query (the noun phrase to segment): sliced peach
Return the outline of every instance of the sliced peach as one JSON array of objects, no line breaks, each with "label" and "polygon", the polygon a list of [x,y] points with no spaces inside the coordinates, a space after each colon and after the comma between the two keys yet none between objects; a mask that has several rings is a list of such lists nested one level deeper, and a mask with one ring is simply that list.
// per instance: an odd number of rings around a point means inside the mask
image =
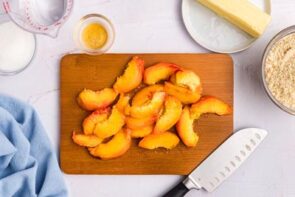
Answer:
[{"label": "sliced peach", "polygon": [[143,77],[144,67],[144,61],[137,56],[134,56],[130,62],[129,60],[127,67],[124,72],[122,76],[118,77],[113,87],[116,91],[120,93],[124,93],[129,92],[139,86],[141,82]]},{"label": "sliced peach", "polygon": [[115,134],[121,130],[125,123],[125,117],[123,113],[122,113],[114,106],[112,110],[111,115],[104,121],[97,123],[94,130],[94,134],[103,139],[111,136]]},{"label": "sliced peach", "polygon": [[165,93],[163,92],[155,92],[153,95],[152,99],[147,103],[143,104],[145,105],[137,106],[131,106],[130,111],[130,115],[133,117],[137,118],[141,118],[153,116],[159,113],[164,102],[165,97]]},{"label": "sliced peach", "polygon": [[181,116],[177,124],[176,125],[177,131],[181,139],[186,146],[190,147],[194,147],[197,145],[199,137],[198,136],[196,132],[194,132],[194,130],[193,126],[194,120],[191,116],[190,112],[189,107],[185,107],[182,112]]},{"label": "sliced peach", "polygon": [[142,105],[148,101],[148,100],[152,99],[153,94],[156,92],[164,91],[164,86],[159,84],[154,85],[148,86],[142,89],[135,94],[132,100],[132,105]]},{"label": "sliced peach", "polygon": [[149,117],[138,118],[130,117],[126,117],[125,122],[126,122],[126,126],[130,129],[137,129],[152,125],[153,124],[154,124],[157,118],[157,116],[147,116]]},{"label": "sliced peach", "polygon": [[191,106],[191,114],[195,119],[199,118],[202,114],[207,113],[214,113],[218,115],[224,115],[231,114],[232,112],[232,110],[230,106],[217,98],[212,96],[203,96],[199,101]]},{"label": "sliced peach", "polygon": [[191,91],[201,93],[202,91],[201,81],[199,76],[194,72],[189,70],[183,70],[176,72],[171,78],[171,82],[175,84],[176,85],[189,88]]},{"label": "sliced peach", "polygon": [[93,112],[87,117],[84,120],[82,124],[84,134],[87,135],[93,134],[93,133],[95,126],[98,122],[102,122],[102,121],[106,120],[110,112],[110,108],[103,108],[105,109],[100,109]]},{"label": "sliced peach", "polygon": [[72,138],[75,143],[81,146],[88,147],[94,147],[100,144],[103,140],[104,139],[99,138],[95,135],[76,134],[75,130],[72,135]]},{"label": "sliced peach", "polygon": [[139,142],[139,147],[141,147],[147,149],[154,149],[162,147],[162,148],[171,149],[177,146],[179,142],[179,138],[174,133],[166,131],[166,132],[158,134],[152,134],[145,137]]},{"label": "sliced peach", "polygon": [[116,134],[115,134],[111,140],[106,143],[99,144],[99,145],[93,148],[90,148],[88,149],[91,155],[95,156],[93,157],[98,157],[105,160],[110,159],[116,158],[122,155],[127,152],[130,147],[131,143],[131,140],[130,131],[121,130]]},{"label": "sliced peach", "polygon": [[178,70],[180,70],[180,67],[174,64],[170,63],[159,63],[145,69],[144,76],[144,83],[151,85],[155,84],[160,81],[168,79],[170,76]]},{"label": "sliced peach", "polygon": [[152,133],[153,129],[153,125],[151,125],[137,129],[129,129],[131,133],[131,137],[136,138],[141,138],[146,136]]},{"label": "sliced peach", "polygon": [[130,95],[126,95],[122,93],[121,92],[118,102],[116,104],[117,109],[124,114],[127,113],[129,105]]},{"label": "sliced peach", "polygon": [[77,101],[81,108],[91,111],[98,109],[105,108],[112,104],[116,98],[118,94],[111,88],[105,88],[99,91],[95,91],[87,89],[84,89],[79,95],[77,99]]},{"label": "sliced peach", "polygon": [[167,96],[165,100],[165,104],[164,110],[162,114],[157,121],[155,125],[154,132],[156,134],[162,133],[168,130],[174,126],[176,124],[180,117],[182,110],[182,105],[180,101],[174,97],[170,96]]},{"label": "sliced peach", "polygon": [[131,115],[130,114],[130,111],[131,107],[129,103],[125,108],[124,110],[124,114],[127,116]]},{"label": "sliced peach", "polygon": [[170,95],[175,97],[183,103],[186,104],[194,103],[198,101],[199,100],[201,96],[199,92],[194,92],[187,88],[171,84],[172,83],[166,82],[165,81],[164,89],[166,93]]}]

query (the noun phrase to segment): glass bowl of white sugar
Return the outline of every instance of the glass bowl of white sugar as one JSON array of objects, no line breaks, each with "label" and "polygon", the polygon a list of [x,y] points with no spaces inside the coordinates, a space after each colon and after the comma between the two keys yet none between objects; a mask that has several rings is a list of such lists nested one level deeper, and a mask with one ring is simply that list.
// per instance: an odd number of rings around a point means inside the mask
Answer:
[{"label": "glass bowl of white sugar", "polygon": [[291,26],[283,30],[276,35],[270,42],[266,48],[263,56],[262,63],[262,77],[265,89],[268,95],[275,104],[280,108],[290,114],[295,115],[295,26]]},{"label": "glass bowl of white sugar", "polygon": [[35,35],[22,29],[12,22],[10,21],[6,22],[0,23],[0,44],[1,48],[0,57],[0,75],[13,75],[18,73],[24,70],[31,62],[34,57],[36,45],[36,39]]}]

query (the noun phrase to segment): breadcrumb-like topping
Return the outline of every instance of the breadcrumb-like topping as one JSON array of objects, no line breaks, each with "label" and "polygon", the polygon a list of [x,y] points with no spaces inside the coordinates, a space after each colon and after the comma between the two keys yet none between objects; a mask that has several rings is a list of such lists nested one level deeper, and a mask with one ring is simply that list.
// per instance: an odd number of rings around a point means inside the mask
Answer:
[{"label": "breadcrumb-like topping", "polygon": [[273,46],[269,52],[266,59],[265,72],[265,76],[266,82],[270,91],[276,100],[291,110],[295,110],[295,32],[284,37],[277,42]]}]

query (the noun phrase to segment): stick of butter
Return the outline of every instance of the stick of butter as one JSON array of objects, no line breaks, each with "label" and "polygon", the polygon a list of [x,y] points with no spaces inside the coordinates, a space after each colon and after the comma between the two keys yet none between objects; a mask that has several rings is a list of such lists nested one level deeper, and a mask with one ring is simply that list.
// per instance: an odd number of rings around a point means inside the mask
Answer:
[{"label": "stick of butter", "polygon": [[246,32],[254,37],[258,37],[263,34],[265,30],[271,19],[271,16],[261,10],[253,4],[248,0],[196,0],[213,11],[219,15],[240,28]]}]

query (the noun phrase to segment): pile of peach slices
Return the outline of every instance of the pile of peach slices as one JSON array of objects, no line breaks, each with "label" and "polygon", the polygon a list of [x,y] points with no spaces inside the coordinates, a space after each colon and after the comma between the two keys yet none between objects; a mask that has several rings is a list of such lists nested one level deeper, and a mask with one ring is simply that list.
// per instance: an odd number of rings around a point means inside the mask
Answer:
[{"label": "pile of peach slices", "polygon": [[[199,138],[198,135],[194,130],[193,124],[203,113],[214,113],[218,115],[224,115],[229,114],[233,111],[230,106],[218,99],[212,96],[201,96],[202,90],[201,82],[199,76],[192,71],[184,69],[177,65],[170,63],[159,63],[146,68],[144,66],[144,61],[135,55],[128,64],[122,76],[118,77],[112,88],[105,88],[96,92],[85,88],[80,94],[77,99],[79,106],[85,110],[93,112],[82,122],[83,134],[78,134],[73,131],[72,138],[75,143],[81,146],[87,147],[91,155],[103,159],[110,159],[118,157],[127,152],[130,147],[132,138],[142,138],[139,142],[139,147],[147,149],[151,149],[162,148],[171,149],[177,146],[180,140],[188,147],[196,147]],[[174,125],[177,132],[173,132]]]}]

